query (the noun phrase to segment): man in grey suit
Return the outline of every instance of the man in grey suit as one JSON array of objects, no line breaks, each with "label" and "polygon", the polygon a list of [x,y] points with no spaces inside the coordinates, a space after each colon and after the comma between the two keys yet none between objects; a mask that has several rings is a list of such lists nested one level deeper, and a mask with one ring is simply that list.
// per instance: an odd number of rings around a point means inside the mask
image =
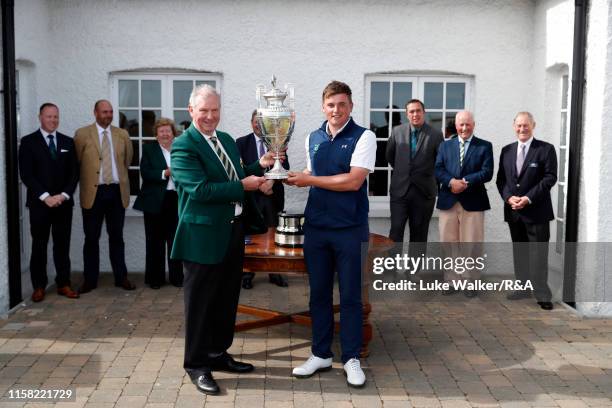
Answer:
[{"label": "man in grey suit", "polygon": [[[412,99],[406,103],[406,114],[409,122],[393,128],[392,133],[387,145],[386,157],[393,169],[390,187],[390,197],[391,227],[389,237],[396,242],[403,242],[405,226],[408,220],[410,235],[410,242],[427,242],[429,224],[433,211],[437,190],[434,168],[439,145],[445,140],[440,130],[432,127],[425,123],[425,110],[424,105],[419,99]],[[411,254],[415,255],[411,246]]]}]

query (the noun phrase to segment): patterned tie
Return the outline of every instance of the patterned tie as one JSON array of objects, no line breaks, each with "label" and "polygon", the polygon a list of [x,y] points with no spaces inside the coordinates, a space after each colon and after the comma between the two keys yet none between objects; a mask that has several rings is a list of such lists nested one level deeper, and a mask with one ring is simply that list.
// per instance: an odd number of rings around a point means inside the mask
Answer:
[{"label": "patterned tie", "polygon": [[258,154],[259,158],[260,158],[265,155],[264,143],[262,139],[260,139],[257,141],[258,145]]},{"label": "patterned tie", "polygon": [[418,130],[415,129],[411,131],[411,158],[414,158],[416,154],[418,138]]},{"label": "patterned tie", "polygon": [[55,160],[57,157],[57,151],[56,146],[54,141],[54,137],[51,133],[47,136],[49,140],[49,146],[50,154],[53,160]]},{"label": "patterned tie", "polygon": [[233,167],[230,162],[230,160],[223,150],[221,148],[218,142],[218,138],[214,136],[210,137],[210,139],[214,147],[214,149],[220,160],[225,170],[229,177],[230,181],[237,181],[239,180]]},{"label": "patterned tie", "polygon": [[521,151],[517,154],[516,167],[517,171],[517,175],[520,175],[525,159],[525,150],[526,146],[527,145],[523,144],[520,147]]},{"label": "patterned tie", "polygon": [[465,141],[462,139],[460,139],[460,167],[462,167],[465,153]]},{"label": "patterned tie", "polygon": [[105,129],[102,133],[103,137],[101,149],[102,159],[102,168],[103,184],[110,184],[113,182],[112,169],[112,163],[110,143],[108,133]]}]

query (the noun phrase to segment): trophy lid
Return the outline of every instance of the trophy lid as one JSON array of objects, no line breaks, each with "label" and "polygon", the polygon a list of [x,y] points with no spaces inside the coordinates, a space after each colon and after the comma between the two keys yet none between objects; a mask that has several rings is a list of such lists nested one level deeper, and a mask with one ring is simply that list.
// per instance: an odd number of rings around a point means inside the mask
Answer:
[{"label": "trophy lid", "polygon": [[284,92],[278,88],[276,86],[277,79],[275,75],[273,75],[271,81],[272,88],[267,92],[263,94],[263,95],[267,102],[271,105],[275,105],[277,104],[282,105],[284,101],[288,94]]}]

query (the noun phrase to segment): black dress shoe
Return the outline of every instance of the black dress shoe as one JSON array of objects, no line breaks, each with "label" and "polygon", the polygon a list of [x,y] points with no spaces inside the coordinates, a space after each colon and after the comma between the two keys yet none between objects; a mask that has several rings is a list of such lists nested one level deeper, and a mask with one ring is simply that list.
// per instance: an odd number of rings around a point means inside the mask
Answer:
[{"label": "black dress shoe", "polygon": [[246,373],[250,372],[254,370],[254,366],[252,364],[240,362],[233,359],[229,353],[223,353],[222,355],[216,358],[213,362],[212,366],[212,370],[220,371],[224,371],[234,373]]},{"label": "black dress shoe", "polygon": [[205,394],[212,395],[217,395],[220,391],[219,387],[213,377],[211,372],[202,372],[198,375],[194,375],[191,377],[192,381],[196,387],[199,391]]},{"label": "black dress shoe", "polygon": [[158,284],[151,284],[150,287],[152,289],[157,290],[161,288],[162,287]]},{"label": "black dress shoe", "polygon": [[477,291],[472,289],[465,289],[464,292],[464,296],[468,298],[473,298],[477,296]]},{"label": "black dress shoe", "polygon": [[245,289],[251,289],[253,288],[252,279],[250,278],[244,278],[242,282],[242,288]]},{"label": "black dress shoe", "polygon": [[552,310],[553,308],[553,303],[549,301],[544,301],[540,302],[537,302],[540,307],[544,310]]},{"label": "black dress shoe", "polygon": [[274,284],[280,287],[288,287],[288,283],[286,279],[283,275],[277,274],[269,274],[269,282]]},{"label": "black dress shoe", "polygon": [[458,291],[452,287],[452,286],[447,289],[442,290],[442,292],[441,292],[443,296],[449,296],[454,294]]},{"label": "black dress shoe", "polygon": [[96,289],[96,285],[86,282],[84,282],[78,290],[79,294],[82,294],[90,292],[95,289]]},{"label": "black dress shoe", "polygon": [[521,291],[514,291],[510,293],[506,296],[506,299],[511,300],[515,300],[526,299],[531,297],[531,292],[527,291]]},{"label": "black dress shoe", "polygon": [[115,287],[120,287],[125,290],[130,291],[135,290],[136,288],[136,286],[130,282],[127,278],[124,278],[122,282],[118,283],[115,283]]}]

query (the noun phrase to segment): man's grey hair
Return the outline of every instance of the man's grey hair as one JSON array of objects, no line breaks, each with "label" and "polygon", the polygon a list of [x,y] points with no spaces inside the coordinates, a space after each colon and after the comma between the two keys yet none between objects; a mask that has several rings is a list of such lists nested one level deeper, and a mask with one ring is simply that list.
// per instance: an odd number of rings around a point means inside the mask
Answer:
[{"label": "man's grey hair", "polygon": [[534,116],[529,112],[527,111],[519,111],[515,116],[513,122],[515,122],[518,117],[521,116],[527,116],[532,124],[536,123],[535,122]]},{"label": "man's grey hair", "polygon": [[202,84],[193,88],[189,98],[189,105],[195,108],[200,99],[205,99],[210,96],[216,96],[220,101],[220,96],[218,92],[213,87],[208,84]]}]

